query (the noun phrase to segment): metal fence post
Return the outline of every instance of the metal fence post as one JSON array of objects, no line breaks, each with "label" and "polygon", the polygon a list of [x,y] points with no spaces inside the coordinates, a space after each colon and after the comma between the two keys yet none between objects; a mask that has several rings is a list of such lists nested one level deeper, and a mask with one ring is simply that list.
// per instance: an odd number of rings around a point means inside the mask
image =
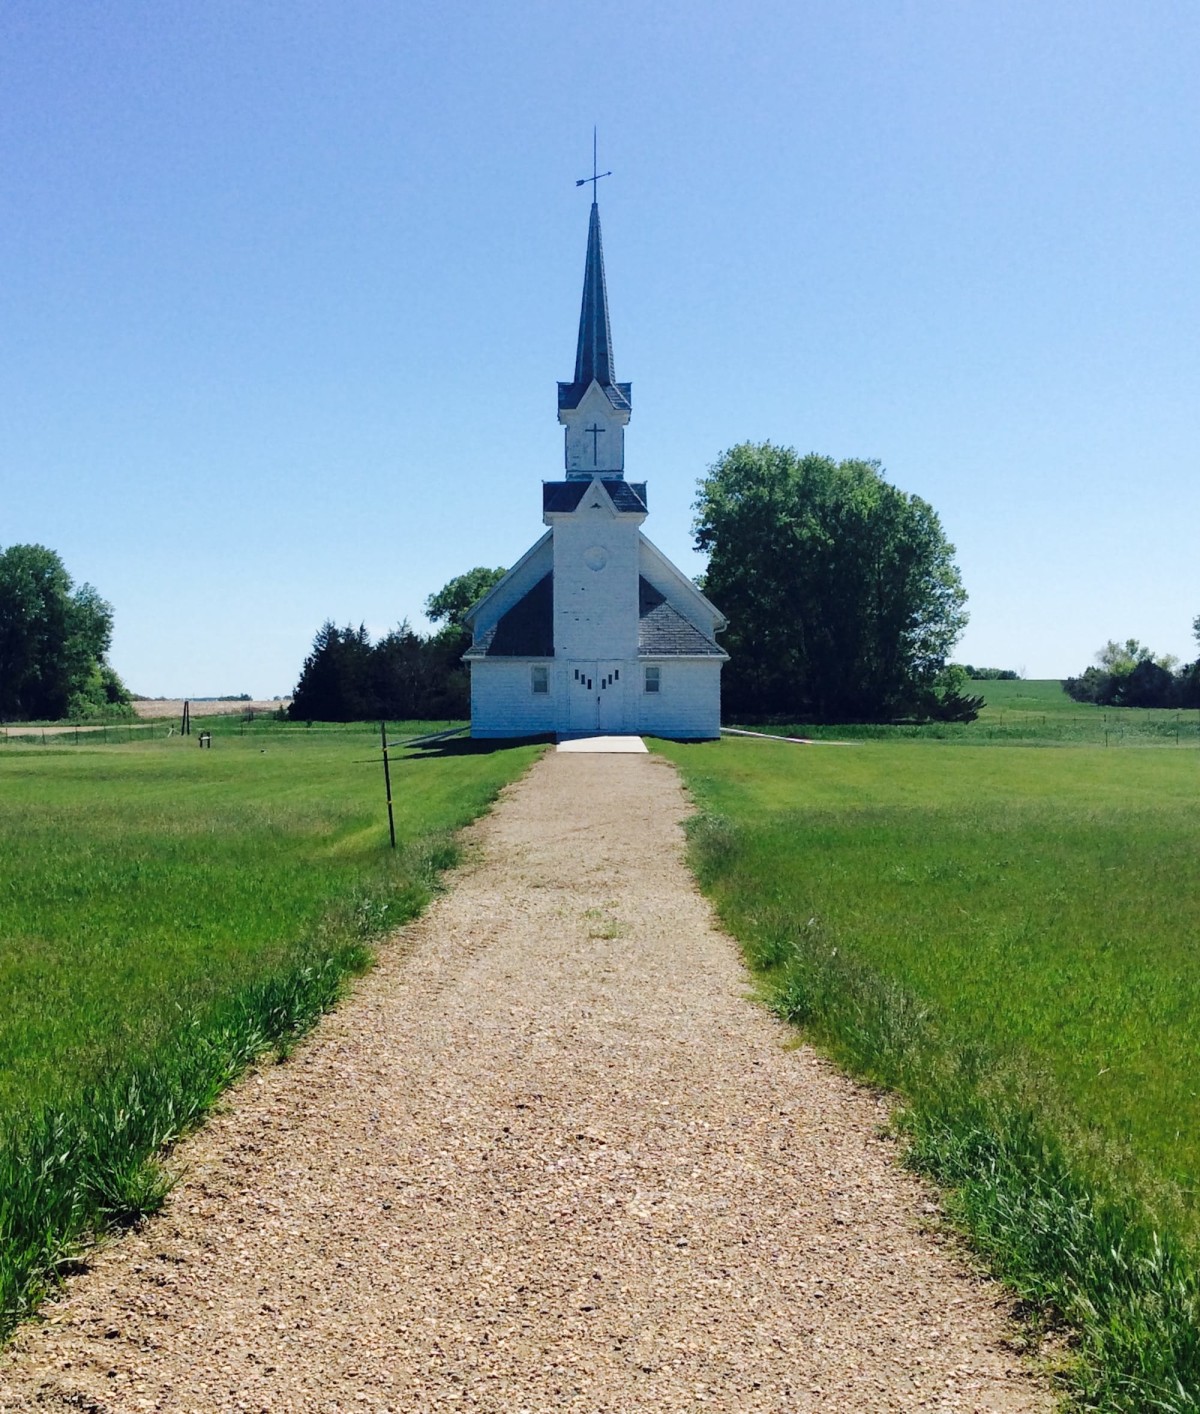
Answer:
[{"label": "metal fence post", "polygon": [[380,727],[388,816],[390,843],[392,849],[396,849],[396,842],[388,750],[388,745],[386,737],[386,723],[381,721]]}]

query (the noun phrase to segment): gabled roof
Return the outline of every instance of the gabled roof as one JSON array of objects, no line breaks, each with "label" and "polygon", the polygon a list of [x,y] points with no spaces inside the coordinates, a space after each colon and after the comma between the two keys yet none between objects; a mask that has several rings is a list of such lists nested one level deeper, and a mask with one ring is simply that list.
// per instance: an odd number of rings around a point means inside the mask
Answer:
[{"label": "gabled roof", "polygon": [[[577,479],[570,481],[543,482],[543,513],[554,512],[572,512],[576,509],[591,484],[590,480]],[[628,483],[621,477],[600,477],[601,482],[615,509],[619,512],[647,513],[646,483]]]},{"label": "gabled roof", "polygon": [[594,201],[591,207],[575,371],[572,383],[559,383],[559,410],[576,407],[594,380],[600,385],[615,408],[628,410],[630,406],[630,385],[615,383],[611,333],[598,206]]},{"label": "gabled roof", "polygon": [[527,574],[532,569],[536,573],[536,560],[541,553],[545,551],[549,560],[550,552],[548,548],[552,541],[552,531],[547,530],[518,560],[498,582],[466,611],[463,621],[469,626],[473,626],[474,622],[493,600],[505,594],[509,586],[514,580]]},{"label": "gabled roof", "polygon": [[543,577],[494,624],[478,636],[464,657],[471,659],[499,657],[553,657],[553,572]]},{"label": "gabled roof", "polygon": [[678,585],[682,593],[713,618],[714,632],[721,632],[727,625],[727,620],[721,612],[700,590],[643,532],[639,532],[639,543],[642,551],[657,567],[657,573]]},{"label": "gabled roof", "polygon": [[639,656],[711,656],[726,658],[725,652],[712,640],[668,603],[664,595],[643,577],[639,577],[639,625],[638,648]]}]

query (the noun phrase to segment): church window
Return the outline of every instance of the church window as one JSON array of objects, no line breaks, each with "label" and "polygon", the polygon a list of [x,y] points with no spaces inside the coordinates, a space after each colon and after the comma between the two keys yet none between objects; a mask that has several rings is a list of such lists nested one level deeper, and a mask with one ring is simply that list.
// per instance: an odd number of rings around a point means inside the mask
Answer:
[{"label": "church window", "polygon": [[661,669],[659,665],[645,665],[645,692],[650,693],[656,693],[660,692],[661,674]]},{"label": "church window", "polygon": [[545,694],[549,692],[549,684],[548,667],[544,665],[532,665],[531,670],[531,689],[534,694]]}]

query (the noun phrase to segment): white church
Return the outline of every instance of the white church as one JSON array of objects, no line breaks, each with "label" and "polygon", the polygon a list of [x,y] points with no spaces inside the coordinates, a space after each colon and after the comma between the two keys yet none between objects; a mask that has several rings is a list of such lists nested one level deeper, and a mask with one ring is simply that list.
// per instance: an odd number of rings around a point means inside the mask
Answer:
[{"label": "white church", "polygon": [[473,642],[463,660],[471,665],[471,736],[497,738],[537,735],[647,734],[679,739],[716,738],[720,727],[720,671],[728,656],[715,641],[726,622],[717,608],[640,531],[648,512],[646,484],[624,478],[624,430],[631,414],[631,384],[615,382],[598,205],[592,201],[574,381],[558,384],[558,419],[565,427],[565,479],[543,482],[542,511],[546,532],[466,615]]}]

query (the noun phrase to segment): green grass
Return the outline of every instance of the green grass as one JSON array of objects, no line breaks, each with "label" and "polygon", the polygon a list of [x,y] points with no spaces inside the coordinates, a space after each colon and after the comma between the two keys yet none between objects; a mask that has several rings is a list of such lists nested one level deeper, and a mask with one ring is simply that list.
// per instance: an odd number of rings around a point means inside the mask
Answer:
[{"label": "green grass", "polygon": [[[479,749],[468,742],[392,753],[398,849],[389,849],[377,728],[308,729],[217,718],[212,750],[199,750],[196,736],[53,747],[10,741],[0,755],[0,993],[7,1003],[0,1013],[0,1330],[35,1302],[47,1277],[94,1233],[152,1208],[164,1191],[154,1155],[198,1119],[245,1064],[267,1047],[283,1052],[339,994],[344,978],[370,964],[372,939],[418,913],[455,854],[452,833],[480,812],[532,759],[538,748]],[[393,741],[432,724],[406,724],[389,730]]]},{"label": "green grass", "polygon": [[969,692],[986,700],[977,720],[970,723],[932,723],[916,725],[841,725],[796,723],[753,728],[771,733],[825,739],[898,741],[917,740],[951,742],[964,745],[1095,745],[1110,748],[1163,745],[1200,749],[1200,712],[1193,710],[1122,708],[1102,708],[1072,701],[1057,680],[983,680],[970,683]]},{"label": "green grass", "polygon": [[1200,1350],[1196,1276],[1200,1159],[1200,966],[1194,946],[1200,929],[1200,757],[1183,751],[953,749],[893,741],[840,749],[729,740],[706,746],[661,746],[680,765],[705,814],[692,843],[700,879],[761,973],[776,1006],[859,1074],[904,1094],[913,1160],[958,1189],[957,1214],[1022,1293],[1067,1315],[1078,1333],[1081,1389],[1102,1409],[1200,1409]]},{"label": "green grass", "polygon": [[1078,715],[1095,714],[1096,708],[1076,702],[1067,695],[1060,680],[996,680],[972,681],[969,691],[974,695],[984,696],[986,704],[985,714],[1012,711],[1028,712],[1039,715],[1059,714]]}]

